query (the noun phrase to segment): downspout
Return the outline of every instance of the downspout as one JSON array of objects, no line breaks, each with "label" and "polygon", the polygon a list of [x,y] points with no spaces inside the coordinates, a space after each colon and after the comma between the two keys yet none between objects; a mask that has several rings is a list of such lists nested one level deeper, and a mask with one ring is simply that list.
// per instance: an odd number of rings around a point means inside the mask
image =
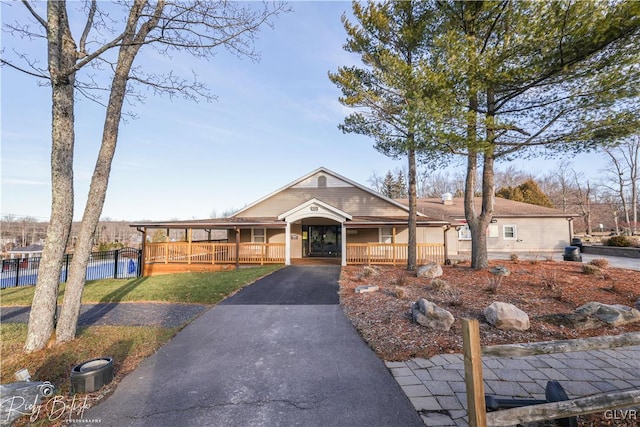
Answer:
[{"label": "downspout", "polygon": [[447,232],[451,229],[451,225],[446,225],[443,229],[444,250],[444,264],[446,265],[450,265],[451,261],[448,254],[448,239]]},{"label": "downspout", "polygon": [[573,236],[573,229],[572,224],[573,218],[571,217],[567,217],[569,232],[569,237],[568,244],[570,244],[572,240]]}]

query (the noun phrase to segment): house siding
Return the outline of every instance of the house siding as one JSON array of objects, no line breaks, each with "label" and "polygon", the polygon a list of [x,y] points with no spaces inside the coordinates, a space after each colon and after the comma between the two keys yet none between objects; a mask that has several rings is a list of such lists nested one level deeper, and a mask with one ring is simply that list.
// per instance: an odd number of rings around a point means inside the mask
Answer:
[{"label": "house siding", "polygon": [[345,187],[329,186],[325,188],[296,187],[286,189],[253,206],[238,214],[237,217],[275,217],[311,199],[316,198],[336,208],[355,216],[406,216],[408,212],[372,194],[353,186]]},{"label": "house siding", "polygon": [[298,235],[297,239],[292,239],[290,242],[290,254],[291,258],[302,258],[302,247],[303,243],[302,234],[302,224],[291,224],[291,236]]},{"label": "house siding", "polygon": [[[487,237],[487,251],[492,252],[521,253],[552,252],[558,252],[570,243],[569,222],[564,218],[498,218],[494,225],[498,227],[498,237]],[[449,233],[450,253],[454,253],[454,247],[460,253],[471,253],[471,240],[458,240],[458,234],[453,228]],[[504,225],[515,225],[517,232],[517,239],[504,239]]]}]

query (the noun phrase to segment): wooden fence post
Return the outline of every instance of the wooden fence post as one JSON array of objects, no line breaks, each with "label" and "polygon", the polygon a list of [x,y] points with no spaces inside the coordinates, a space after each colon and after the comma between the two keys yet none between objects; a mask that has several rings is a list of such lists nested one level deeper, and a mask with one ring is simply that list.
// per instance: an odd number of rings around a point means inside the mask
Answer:
[{"label": "wooden fence post", "polygon": [[464,358],[465,378],[467,396],[469,427],[487,427],[486,414],[485,397],[482,370],[481,349],[479,331],[479,322],[475,319],[462,319],[463,345]]}]

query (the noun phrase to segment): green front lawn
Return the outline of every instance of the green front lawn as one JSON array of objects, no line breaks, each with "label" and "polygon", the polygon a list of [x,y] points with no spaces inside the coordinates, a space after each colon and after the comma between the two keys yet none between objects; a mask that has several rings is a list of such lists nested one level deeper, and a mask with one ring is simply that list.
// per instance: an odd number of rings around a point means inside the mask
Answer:
[{"label": "green front lawn", "polygon": [[[256,280],[282,267],[280,264],[267,266],[244,268],[237,270],[207,273],[185,273],[128,279],[107,279],[87,282],[83,294],[82,303],[135,302],[160,302],[214,304],[243,286]],[[30,305],[32,300],[35,287],[30,286],[4,289],[0,290],[0,306]],[[64,294],[65,284],[61,284],[59,301],[61,304]]]},{"label": "green front lawn", "polygon": [[[72,404],[76,396],[69,396],[69,372],[75,364],[94,358],[108,355],[114,358],[115,380],[100,393],[108,394],[122,377],[133,370],[143,360],[172,338],[181,328],[164,328],[152,326],[94,326],[78,328],[77,339],[58,346],[54,344],[42,350],[26,353],[23,349],[27,333],[27,324],[3,323],[0,327],[0,358],[2,362],[0,372],[0,383],[15,382],[14,373],[21,368],[27,368],[35,381],[50,381],[58,387],[57,398],[63,396],[68,405]],[[114,302],[161,302],[214,304],[246,285],[280,268],[280,265],[246,268],[232,271],[209,273],[187,273],[122,280],[111,279],[88,282],[83,293],[83,303]],[[30,305],[35,287],[21,287],[0,290],[0,305]],[[61,423],[48,420],[46,408],[34,425],[56,425]],[[19,421],[17,425],[32,425],[26,417]],[[96,392],[89,397],[88,405],[95,404]],[[61,299],[65,286],[61,285]]]}]

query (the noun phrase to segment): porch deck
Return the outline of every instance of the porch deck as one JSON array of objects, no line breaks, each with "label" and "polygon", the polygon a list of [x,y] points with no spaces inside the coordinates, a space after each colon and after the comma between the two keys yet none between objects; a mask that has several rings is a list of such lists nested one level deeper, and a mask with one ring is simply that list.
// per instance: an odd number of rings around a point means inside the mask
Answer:
[{"label": "porch deck", "polygon": [[[285,264],[285,243],[225,243],[203,242],[162,242],[160,243],[146,243],[144,253],[144,275],[164,274],[185,271],[216,271],[230,269],[237,265]],[[356,243],[348,244],[346,246],[346,265],[370,264],[389,265],[406,265],[408,254],[408,244]],[[417,244],[417,260],[418,264],[430,262],[445,263],[445,249],[444,244]],[[310,258],[291,258],[291,265],[341,265],[342,258],[308,257]]]},{"label": "porch deck", "polygon": [[341,259],[334,257],[309,257],[307,258],[291,258],[291,265],[341,265]]}]

